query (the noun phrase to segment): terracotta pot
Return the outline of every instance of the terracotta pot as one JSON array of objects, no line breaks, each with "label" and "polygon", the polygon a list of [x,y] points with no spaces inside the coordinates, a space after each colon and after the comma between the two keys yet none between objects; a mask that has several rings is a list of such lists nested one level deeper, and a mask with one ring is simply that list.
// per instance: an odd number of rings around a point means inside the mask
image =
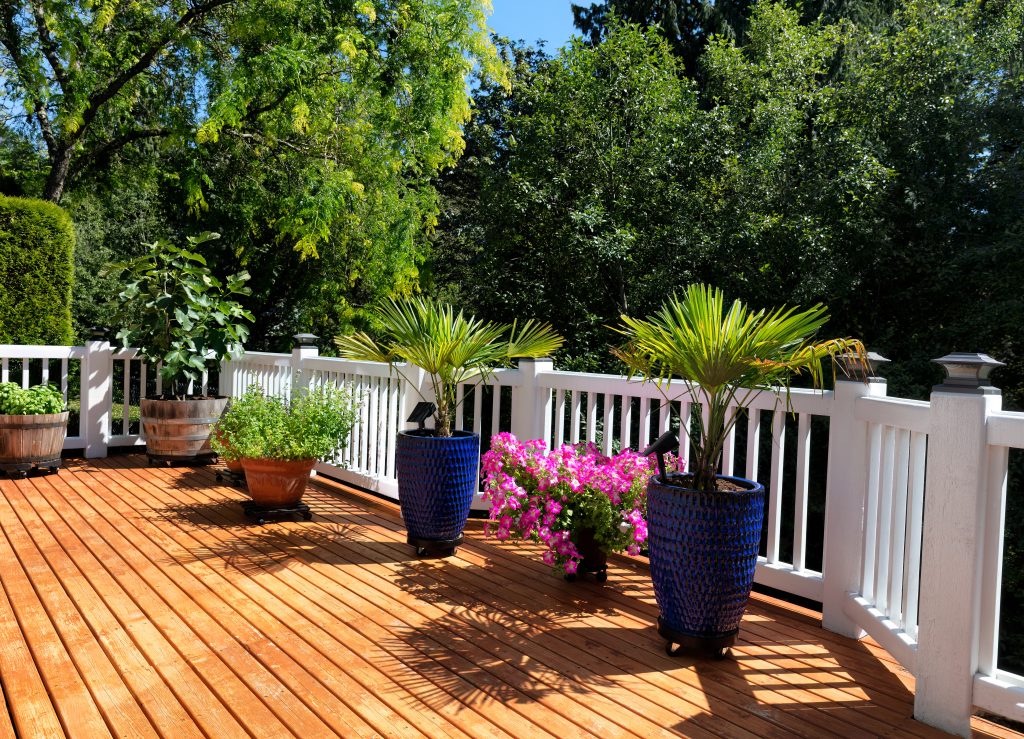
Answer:
[{"label": "terracotta pot", "polygon": [[[229,472],[236,474],[243,474],[243,468],[240,459],[229,459],[227,456],[223,455],[219,455]],[[216,434],[219,442],[227,448],[231,448],[229,444],[225,441],[223,434],[218,431]]]},{"label": "terracotta pot", "polygon": [[296,505],[302,497],[312,469],[316,463],[316,459],[302,460],[279,460],[259,458],[242,458],[241,463],[245,473],[247,490],[254,502],[261,506],[272,507],[284,507]]},{"label": "terracotta pot", "polygon": [[140,407],[142,432],[146,440],[148,455],[153,459],[176,461],[187,461],[202,458],[212,462],[214,453],[210,445],[210,438],[214,424],[219,420],[229,400],[225,397],[197,399],[169,400],[148,398],[141,400]]}]

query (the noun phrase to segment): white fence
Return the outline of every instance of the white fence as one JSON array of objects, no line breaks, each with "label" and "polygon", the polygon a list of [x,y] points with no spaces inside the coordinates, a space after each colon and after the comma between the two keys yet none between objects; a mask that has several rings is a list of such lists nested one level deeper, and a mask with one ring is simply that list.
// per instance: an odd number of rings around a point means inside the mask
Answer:
[{"label": "white fence", "polygon": [[[759,583],[822,603],[824,627],[855,638],[870,634],[917,677],[915,716],[966,737],[973,707],[1024,721],[1024,677],[997,668],[1008,453],[1024,447],[1024,414],[1002,411],[999,392],[962,378],[963,368],[985,364],[946,362],[953,379],[935,389],[929,403],[887,397],[884,380],[840,381],[829,393],[794,389],[788,409],[767,391],[751,397],[725,449],[721,471],[763,481],[768,492],[766,528],[755,579]],[[555,371],[547,360],[522,360],[517,368],[497,371],[486,386],[462,386],[458,425],[480,433],[485,446],[493,433],[510,430],[522,439],[543,438],[551,445],[590,440],[609,452],[628,447],[641,448],[668,427],[686,429],[700,409],[678,381],[664,390],[623,377]],[[295,384],[332,384],[350,389],[359,404],[358,420],[347,447],[319,471],[396,498],[394,437],[417,400],[433,400],[423,370],[320,357],[315,347],[302,345],[289,354],[249,353],[220,367],[219,392],[236,397],[253,383],[285,396]],[[115,351],[105,342],[90,342],[84,347],[0,346],[1,380],[58,383],[79,417],[64,447],[101,457],[109,447],[143,444],[136,421],[138,398],[158,388],[158,378],[132,351]],[[690,449],[684,440],[678,454],[688,462]],[[822,561],[809,561],[809,553],[819,551]]]}]

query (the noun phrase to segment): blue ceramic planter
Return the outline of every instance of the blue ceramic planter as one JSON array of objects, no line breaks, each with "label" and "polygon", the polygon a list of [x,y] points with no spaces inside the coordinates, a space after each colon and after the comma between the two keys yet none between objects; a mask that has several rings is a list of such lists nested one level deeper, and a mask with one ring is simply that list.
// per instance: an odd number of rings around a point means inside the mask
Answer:
[{"label": "blue ceramic planter", "polygon": [[672,645],[722,655],[735,640],[753,582],[763,522],[764,488],[760,483],[733,477],[721,477],[746,489],[734,492],[699,492],[674,484],[664,484],[656,477],[651,479],[648,489],[648,531],[651,574],[660,611],[659,632],[669,642],[669,651],[674,655]]},{"label": "blue ceramic planter", "polygon": [[450,437],[437,437],[428,432],[399,432],[396,447],[396,469],[398,481],[400,506],[408,534],[407,541],[417,548],[417,555],[431,551],[444,551],[449,554],[462,540],[462,534],[474,496],[479,486],[478,473],[480,450],[479,434],[457,431]]}]

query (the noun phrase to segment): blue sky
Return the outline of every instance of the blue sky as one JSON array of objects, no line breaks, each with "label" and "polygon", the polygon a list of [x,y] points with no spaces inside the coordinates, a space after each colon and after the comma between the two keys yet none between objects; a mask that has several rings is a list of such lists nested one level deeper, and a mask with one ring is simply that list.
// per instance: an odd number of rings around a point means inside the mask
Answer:
[{"label": "blue sky", "polygon": [[[489,20],[489,26],[496,32],[515,40],[522,39],[530,43],[543,39],[548,42],[547,47],[550,52],[566,44],[575,30],[572,23],[571,0],[493,0],[494,11]],[[589,4],[588,0],[576,0],[579,5]]]}]

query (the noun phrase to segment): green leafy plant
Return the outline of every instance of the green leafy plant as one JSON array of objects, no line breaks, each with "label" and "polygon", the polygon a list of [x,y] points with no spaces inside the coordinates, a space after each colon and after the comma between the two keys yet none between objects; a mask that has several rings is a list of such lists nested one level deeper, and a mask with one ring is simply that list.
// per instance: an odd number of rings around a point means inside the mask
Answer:
[{"label": "green leafy plant", "polygon": [[346,440],[354,425],[357,407],[350,393],[333,386],[324,386],[311,389],[296,389],[290,402],[265,394],[262,388],[253,385],[243,396],[234,399],[216,426],[211,443],[216,452],[229,459],[256,458],[286,460],[322,459],[330,455]]},{"label": "green leafy plant", "polygon": [[245,285],[250,273],[243,271],[230,276],[223,282],[213,275],[204,257],[194,250],[204,243],[219,238],[219,234],[207,232],[187,239],[188,248],[181,248],[163,240],[150,244],[146,254],[128,262],[114,265],[112,269],[126,279],[126,286],[119,295],[115,320],[123,326],[116,335],[125,347],[136,346],[149,363],[162,363],[160,372],[164,382],[164,397],[184,397],[189,382],[200,383],[203,372],[222,360],[238,355],[250,331],[242,320],[253,321],[252,315],[231,296],[249,295],[250,291]]},{"label": "green leafy plant", "polygon": [[438,301],[422,299],[390,300],[378,308],[375,313],[381,336],[377,341],[362,331],[334,338],[340,356],[347,359],[384,362],[401,373],[396,363],[405,362],[418,366],[428,373],[436,402],[435,427],[437,436],[451,436],[455,411],[459,404],[458,389],[461,383],[486,381],[496,366],[508,364],[512,358],[546,356],[556,351],[564,340],[548,325],[529,320],[521,324],[500,324],[479,320]]},{"label": "green leafy plant", "polygon": [[48,384],[39,385],[23,389],[17,384],[12,382],[0,383],[0,415],[33,415],[62,413],[66,408],[65,402],[60,390]]},{"label": "green leafy plant", "polygon": [[730,411],[732,406],[745,406],[755,393],[766,389],[787,397],[792,376],[806,372],[816,388],[822,384],[824,360],[840,354],[851,354],[864,365],[867,355],[860,340],[841,338],[816,341],[812,338],[828,319],[827,310],[819,304],[801,312],[794,308],[753,311],[737,299],[726,312],[722,290],[700,284],[688,286],[681,300],[674,295],[652,318],[645,320],[621,316],[625,327],[617,329],[629,342],[615,352],[633,374],[655,381],[662,390],[675,376],[689,381],[686,393],[702,406],[705,418],[696,422],[697,434],[691,433],[690,441],[695,451],[691,463],[693,488],[713,492],[725,442],[739,415]]}]

